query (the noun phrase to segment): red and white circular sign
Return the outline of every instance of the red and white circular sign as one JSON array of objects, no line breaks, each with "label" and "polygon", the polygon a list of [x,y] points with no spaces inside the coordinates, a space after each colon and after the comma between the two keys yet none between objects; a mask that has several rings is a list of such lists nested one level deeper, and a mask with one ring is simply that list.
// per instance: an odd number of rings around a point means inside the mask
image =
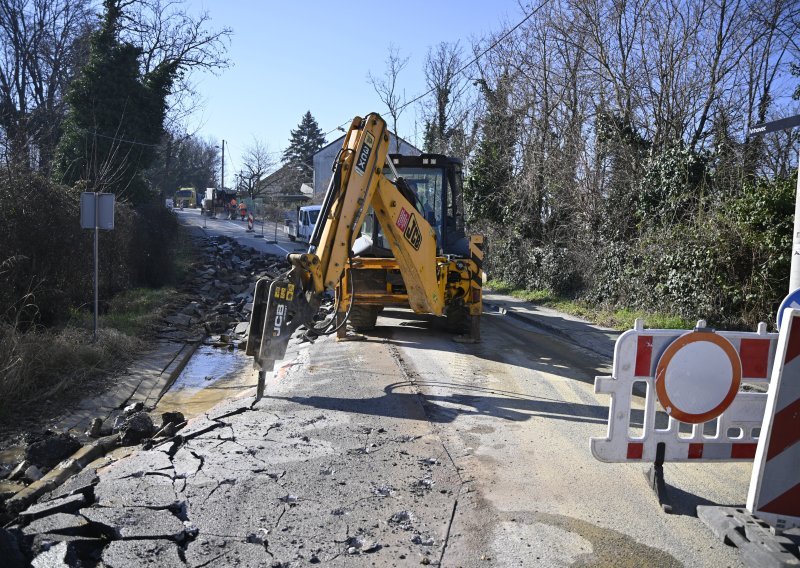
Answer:
[{"label": "red and white circular sign", "polygon": [[728,340],[712,332],[692,331],[681,336],[670,344],[660,358],[656,369],[655,386],[658,399],[668,414],[681,422],[697,424],[709,421],[723,413],[733,401],[741,385],[742,365],[738,352]]}]

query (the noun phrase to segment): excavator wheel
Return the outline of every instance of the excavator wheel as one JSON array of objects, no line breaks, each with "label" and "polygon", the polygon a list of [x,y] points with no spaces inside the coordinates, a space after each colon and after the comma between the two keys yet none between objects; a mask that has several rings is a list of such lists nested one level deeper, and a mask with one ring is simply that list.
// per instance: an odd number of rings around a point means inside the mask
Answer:
[{"label": "excavator wheel", "polygon": [[358,332],[368,331],[374,329],[376,324],[378,314],[381,310],[381,306],[361,305],[353,305],[350,310],[349,321],[354,330]]}]

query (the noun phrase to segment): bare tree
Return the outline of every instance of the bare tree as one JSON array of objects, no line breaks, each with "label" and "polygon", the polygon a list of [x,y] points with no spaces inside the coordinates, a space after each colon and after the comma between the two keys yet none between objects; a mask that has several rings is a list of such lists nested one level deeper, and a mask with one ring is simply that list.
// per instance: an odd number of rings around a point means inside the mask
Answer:
[{"label": "bare tree", "polygon": [[61,122],[66,111],[63,96],[67,87],[87,57],[87,41],[93,16],[92,3],[88,0],[0,0],[0,123],[8,160],[26,168],[48,169],[60,132]]},{"label": "bare tree", "polygon": [[400,91],[398,84],[398,77],[401,71],[407,66],[409,57],[402,58],[397,47],[390,44],[386,61],[386,68],[382,76],[376,76],[369,72],[367,78],[381,100],[386,106],[392,121],[392,129],[395,135],[396,153],[400,150],[399,137],[397,130],[399,118],[406,107],[405,93]]},{"label": "bare tree", "polygon": [[122,4],[124,8],[120,37],[142,49],[141,63],[143,73],[148,73],[166,62],[179,62],[184,72],[179,75],[170,95],[168,125],[174,127],[195,111],[200,104],[200,97],[191,79],[191,72],[198,69],[214,73],[232,64],[226,56],[232,33],[229,27],[210,29],[211,18],[207,10],[195,15],[187,11],[183,0],[124,0]]},{"label": "bare tree", "polygon": [[242,157],[243,166],[239,173],[241,188],[245,190],[252,199],[261,196],[265,193],[266,187],[260,182],[278,166],[277,154],[270,151],[268,146],[261,140],[254,138],[253,143],[246,148]]},{"label": "bare tree", "polygon": [[425,127],[425,149],[428,151],[459,156],[463,158],[468,156],[476,143],[476,129],[471,127],[474,123],[473,116],[475,109],[475,90],[464,66],[462,47],[457,43],[442,42],[434,47],[429,48],[426,58],[424,72],[431,96],[423,98],[420,104]]}]

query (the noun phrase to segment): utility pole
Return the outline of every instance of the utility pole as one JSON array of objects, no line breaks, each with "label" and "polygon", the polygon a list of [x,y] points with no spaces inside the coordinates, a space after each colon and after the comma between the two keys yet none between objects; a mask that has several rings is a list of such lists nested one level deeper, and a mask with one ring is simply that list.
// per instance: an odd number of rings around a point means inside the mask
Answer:
[{"label": "utility pole", "polygon": [[221,184],[220,184],[223,191],[224,191],[225,187],[224,183],[225,177],[225,166],[224,168],[225,160],[225,141],[223,138],[222,143],[222,150],[221,173]]}]

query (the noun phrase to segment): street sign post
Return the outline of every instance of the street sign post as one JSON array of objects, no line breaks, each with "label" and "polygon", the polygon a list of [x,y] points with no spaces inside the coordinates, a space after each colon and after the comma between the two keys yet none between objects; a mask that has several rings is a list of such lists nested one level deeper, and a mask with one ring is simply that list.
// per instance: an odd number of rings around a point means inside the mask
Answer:
[{"label": "street sign post", "polygon": [[[790,270],[789,293],[800,288],[800,155],[798,161],[798,175],[792,244],[792,253]],[[800,115],[793,116],[757,125],[750,128],[749,135],[760,135],[786,129],[790,129],[800,125]]]},{"label": "street sign post", "polygon": [[94,229],[94,240],[93,245],[94,267],[93,289],[94,294],[93,325],[93,342],[97,339],[98,304],[99,258],[99,230],[114,230],[115,195],[110,193],[82,192],[80,203],[80,224],[83,229]]}]

